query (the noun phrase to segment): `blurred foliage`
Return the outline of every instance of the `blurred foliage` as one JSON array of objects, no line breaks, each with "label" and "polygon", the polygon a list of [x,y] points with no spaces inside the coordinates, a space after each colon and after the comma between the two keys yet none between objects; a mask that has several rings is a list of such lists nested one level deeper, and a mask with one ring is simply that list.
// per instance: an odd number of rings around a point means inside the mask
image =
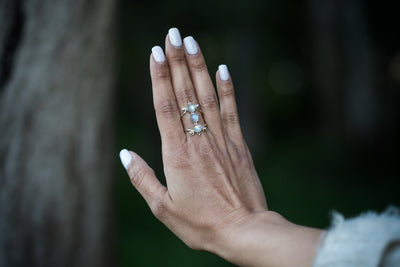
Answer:
[{"label": "blurred foliage", "polygon": [[[165,181],[162,170],[161,145],[152,105],[151,84],[148,64],[151,46],[164,44],[166,34],[170,27],[179,27],[182,36],[193,35],[200,45],[213,78],[218,65],[224,63],[228,65],[235,84],[238,103],[244,134],[248,142],[265,191],[270,209],[277,211],[293,222],[315,227],[329,227],[329,213],[334,209],[348,216],[354,216],[365,210],[381,211],[390,204],[400,205],[398,159],[399,107],[400,61],[400,45],[397,35],[398,17],[395,13],[396,8],[377,4],[372,1],[349,1],[361,6],[366,18],[364,22],[374,58],[374,87],[378,93],[373,99],[379,108],[377,131],[367,132],[363,136],[349,134],[346,118],[351,114],[345,107],[333,105],[332,109],[343,110],[342,123],[332,125],[333,131],[325,128],[326,123],[332,122],[321,110],[321,90],[315,82],[315,21],[311,17],[313,5],[318,1],[261,0],[243,1],[135,1],[121,0],[118,17],[119,43],[118,74],[116,115],[118,128],[115,155],[122,148],[132,149],[142,156],[154,169],[160,180]],[[116,157],[117,184],[116,189],[117,206],[119,262],[120,266],[232,266],[223,260],[206,252],[193,251],[188,248],[152,215],[145,202],[130,184],[125,172]],[[347,92],[345,85],[337,92]],[[344,73],[352,74],[350,69],[343,69]]]}]

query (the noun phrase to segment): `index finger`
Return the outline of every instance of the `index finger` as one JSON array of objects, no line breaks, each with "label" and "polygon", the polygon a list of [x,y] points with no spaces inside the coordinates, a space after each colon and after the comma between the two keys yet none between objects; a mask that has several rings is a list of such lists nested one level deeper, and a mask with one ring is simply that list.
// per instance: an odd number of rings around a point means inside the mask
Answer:
[{"label": "index finger", "polygon": [[152,82],[154,106],[161,137],[163,144],[170,144],[175,145],[183,142],[186,138],[186,137],[180,117],[180,112],[176,100],[171,81],[170,71],[163,52],[162,48],[158,46],[152,47],[152,54],[150,58],[150,70]]}]

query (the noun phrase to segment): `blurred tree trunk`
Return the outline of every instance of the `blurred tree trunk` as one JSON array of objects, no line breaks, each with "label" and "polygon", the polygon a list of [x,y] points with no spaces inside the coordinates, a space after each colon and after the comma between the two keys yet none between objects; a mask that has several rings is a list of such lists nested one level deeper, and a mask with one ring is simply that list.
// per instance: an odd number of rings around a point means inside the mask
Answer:
[{"label": "blurred tree trunk", "polygon": [[80,0],[76,1],[60,0],[0,0],[0,266],[113,266],[112,196],[111,177],[112,127],[111,118],[113,67],[113,19],[114,7],[113,0]]}]

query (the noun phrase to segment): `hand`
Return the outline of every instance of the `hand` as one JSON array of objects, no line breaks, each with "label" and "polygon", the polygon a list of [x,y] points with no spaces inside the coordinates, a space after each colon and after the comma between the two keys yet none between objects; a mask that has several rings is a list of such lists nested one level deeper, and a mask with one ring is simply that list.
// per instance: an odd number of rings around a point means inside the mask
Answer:
[{"label": "hand", "polygon": [[[259,222],[262,227],[269,225],[284,225],[292,228],[292,225],[280,216],[268,210],[263,190],[249,151],[242,135],[235,101],[233,85],[226,66],[221,65],[216,75],[218,99],[203,57],[197,42],[191,37],[185,38],[183,45],[177,29],[171,29],[165,40],[165,55],[160,47],[153,47],[150,59],[150,69],[152,81],[154,105],[162,142],[162,154],[167,187],[161,184],[150,167],[135,152],[121,151],[121,158],[135,187],[146,200],[154,215],[190,247],[194,249],[211,251],[239,264],[250,265],[257,262],[250,262],[245,258],[254,256],[250,254],[240,256],[235,250],[241,250],[241,245],[231,246],[232,241],[249,245],[246,240],[255,233],[249,226]],[[194,129],[188,113],[181,117],[181,107],[187,107],[188,102],[199,104],[201,111],[196,111],[201,125],[207,125],[206,131],[192,135],[184,130]],[[278,229],[273,227],[267,229]]]},{"label": "hand", "polygon": [[[191,37],[185,38],[186,46],[194,50],[186,51],[182,45],[178,47],[171,45],[171,34],[165,38],[166,60],[163,60],[162,48],[154,48],[150,61],[150,69],[153,89],[154,105],[162,141],[162,151],[167,188],[161,185],[150,168],[136,155],[132,153],[133,160],[128,171],[133,184],[144,197],[155,215],[188,245],[196,249],[208,249],[220,230],[236,220],[251,213],[268,210],[265,197],[248,149],[243,139],[239,123],[232,82],[228,75],[228,80],[222,81],[218,72],[216,76],[220,106],[202,54],[196,42]],[[181,117],[181,108],[187,106],[188,102],[199,103],[202,112],[198,112],[200,125],[207,123],[207,130],[200,135],[190,135],[184,130],[193,128],[189,113]]]}]

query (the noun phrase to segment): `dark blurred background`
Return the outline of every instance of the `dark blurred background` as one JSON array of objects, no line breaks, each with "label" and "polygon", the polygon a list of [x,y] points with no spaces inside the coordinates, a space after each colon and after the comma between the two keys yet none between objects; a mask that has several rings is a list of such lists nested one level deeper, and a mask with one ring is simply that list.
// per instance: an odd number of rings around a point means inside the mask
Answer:
[{"label": "dark blurred background", "polygon": [[190,250],[152,215],[144,200],[132,186],[118,156],[120,149],[125,148],[136,151],[153,167],[160,180],[164,182],[160,140],[153,108],[149,64],[151,48],[155,45],[163,46],[169,27],[179,27],[182,37],[192,35],[200,45],[213,80],[219,64],[227,64],[234,83],[243,133],[252,153],[270,208],[297,224],[323,228],[330,227],[330,213],[335,210],[349,218],[369,210],[381,212],[391,205],[400,206],[399,174],[400,96],[400,4],[395,1],[350,0],[346,1],[314,0],[183,1],[75,0],[72,5],[70,0],[0,0],[0,266],[116,266],[228,266],[232,265],[210,253]]},{"label": "dark blurred background", "polygon": [[394,1],[350,0],[346,1],[320,0],[175,1],[83,0],[72,1],[66,0],[0,0],[0,266],[115,266],[227,266],[232,265],[210,253],[190,250],[153,216],[142,198],[131,185],[126,173],[119,161],[118,152],[123,148],[134,150],[144,158],[164,183],[160,140],[153,108],[149,70],[150,50],[155,45],[163,45],[169,28],[178,26],[183,37],[192,35],[200,45],[213,80],[219,64],[227,64],[234,82],[243,133],[252,153],[270,208],[295,223],[314,227],[327,228],[330,224],[330,213],[335,210],[349,218],[369,210],[381,212],[391,205],[400,206],[399,174],[400,94],[400,69],[399,4]]},{"label": "dark blurred background", "polygon": [[[234,82],[242,129],[251,151],[266,194],[269,207],[295,223],[324,228],[329,227],[331,210],[337,210],[349,218],[367,210],[383,211],[390,204],[400,205],[399,180],[400,49],[398,4],[394,1],[291,1],[287,0],[215,1],[135,1],[121,0],[119,4],[118,27],[119,32],[118,53],[117,101],[116,110],[118,125],[115,154],[122,148],[128,148],[137,152],[153,167],[159,178],[163,180],[160,139],[153,109],[149,65],[150,48],[155,45],[163,46],[169,27],[179,27],[182,37],[192,35],[200,45],[213,80],[219,64],[227,64]],[[116,188],[118,228],[118,261],[121,266],[232,266],[223,260],[208,253],[190,250],[163,225],[154,218],[144,201],[131,185],[124,170],[116,158],[117,184]]]}]

